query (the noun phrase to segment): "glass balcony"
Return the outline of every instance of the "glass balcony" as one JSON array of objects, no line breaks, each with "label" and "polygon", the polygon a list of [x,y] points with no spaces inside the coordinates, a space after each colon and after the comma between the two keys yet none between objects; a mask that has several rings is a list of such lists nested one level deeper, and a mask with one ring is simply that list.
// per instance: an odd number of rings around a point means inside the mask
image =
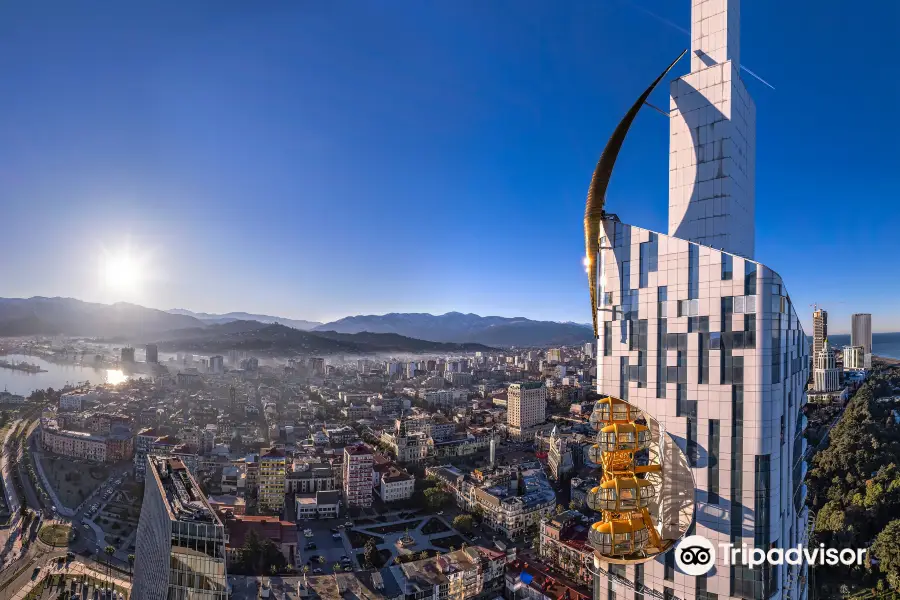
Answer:
[{"label": "glass balcony", "polygon": [[586,496],[586,503],[592,509],[598,511],[612,511],[619,512],[636,510],[647,507],[655,496],[655,488],[650,481],[634,477],[626,478],[625,477],[605,482],[600,486],[592,488]]},{"label": "glass balcony", "polygon": [[649,539],[649,533],[641,519],[622,519],[620,520],[600,521],[593,524],[589,532],[588,539],[590,545],[601,555],[612,556],[625,556],[640,552],[647,546]]}]

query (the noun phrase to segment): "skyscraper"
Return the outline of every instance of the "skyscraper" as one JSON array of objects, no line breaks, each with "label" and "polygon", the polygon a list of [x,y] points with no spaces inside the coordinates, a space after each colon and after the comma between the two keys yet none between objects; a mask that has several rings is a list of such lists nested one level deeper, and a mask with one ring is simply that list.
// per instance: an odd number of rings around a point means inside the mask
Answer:
[{"label": "skyscraper", "polygon": [[827,311],[817,308],[813,314],[813,348],[812,357],[816,358],[824,347],[828,335],[827,324]]},{"label": "skyscraper", "polygon": [[545,422],[546,418],[546,389],[542,382],[527,382],[520,384],[511,384],[508,388],[507,413],[507,424],[510,435],[514,437],[526,436],[528,429]]},{"label": "skyscraper", "polygon": [[[714,547],[729,543],[765,549],[787,548],[804,542],[808,514],[802,464],[805,450],[801,414],[810,367],[808,342],[781,276],[754,259],[755,108],[739,76],[739,0],[692,0],[691,73],[671,83],[669,235],[625,224],[616,215],[601,214],[597,243],[588,228],[608,180],[623,133],[617,128],[594,173],[586,214],[589,278],[595,280],[598,394],[619,397],[652,417],[685,454],[694,479],[694,533],[710,540]],[[729,566],[718,556],[715,570],[702,577],[686,576],[676,569],[671,549],[656,559],[612,564],[596,559],[595,598],[601,600],[624,581],[645,598],[769,598],[778,593],[799,600],[805,596],[806,566],[758,567]],[[627,126],[636,113],[632,109],[623,121]]]},{"label": "skyscraper", "polygon": [[158,363],[158,348],[156,344],[147,344],[145,347],[145,363]]},{"label": "skyscraper", "polygon": [[862,346],[864,354],[872,354],[872,335],[871,314],[867,313],[857,313],[852,315],[851,322],[851,346]]},{"label": "skyscraper", "polygon": [[209,372],[215,374],[220,374],[224,373],[224,357],[220,355],[216,355],[209,358]]},{"label": "skyscraper", "polygon": [[135,569],[132,598],[136,600],[225,600],[227,596],[225,534],[223,525],[210,506],[193,477],[179,459],[147,456],[145,489],[136,538]]},{"label": "skyscraper", "polygon": [[689,241],[747,258],[753,258],[755,241],[755,130],[756,108],[740,77],[740,29],[739,24],[740,0],[692,0],[691,17],[691,72],[672,82],[670,105],[669,236]]}]

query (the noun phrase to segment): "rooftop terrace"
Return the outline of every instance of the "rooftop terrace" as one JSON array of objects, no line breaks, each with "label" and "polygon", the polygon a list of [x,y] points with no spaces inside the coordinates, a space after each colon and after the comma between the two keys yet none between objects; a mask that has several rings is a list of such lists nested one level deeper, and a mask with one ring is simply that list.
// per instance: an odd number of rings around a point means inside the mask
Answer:
[{"label": "rooftop terrace", "polygon": [[158,476],[161,486],[161,491],[167,502],[170,515],[173,520],[188,522],[197,522],[222,525],[193,477],[180,459],[176,458],[151,457],[150,461]]}]

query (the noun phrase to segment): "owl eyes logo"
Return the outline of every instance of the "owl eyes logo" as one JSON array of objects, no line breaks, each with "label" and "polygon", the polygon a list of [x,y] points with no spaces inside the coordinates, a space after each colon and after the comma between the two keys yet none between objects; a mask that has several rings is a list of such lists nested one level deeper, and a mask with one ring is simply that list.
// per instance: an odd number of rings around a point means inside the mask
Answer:
[{"label": "owl eyes logo", "polygon": [[675,561],[678,567],[685,573],[692,576],[697,576],[705,574],[711,570],[715,563],[715,549],[711,542],[704,537],[695,535],[683,539],[674,550],[675,554]]}]

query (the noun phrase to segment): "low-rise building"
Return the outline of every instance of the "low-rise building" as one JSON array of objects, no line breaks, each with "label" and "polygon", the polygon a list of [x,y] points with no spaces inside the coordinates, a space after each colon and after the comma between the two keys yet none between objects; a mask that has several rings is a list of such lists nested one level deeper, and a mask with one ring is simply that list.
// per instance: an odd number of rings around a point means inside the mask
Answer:
[{"label": "low-rise building", "polygon": [[556,507],[556,495],[547,478],[540,463],[536,461],[486,472],[476,472],[477,478],[450,465],[426,468],[426,473],[439,478],[445,490],[451,493],[460,508],[470,512],[478,510],[483,514],[483,526],[501,533],[512,539],[520,539],[538,526],[542,518],[551,514]]},{"label": "low-rise building", "polygon": [[101,462],[114,462],[122,460],[130,460],[133,455],[133,445],[131,433],[128,429],[117,429],[107,435],[100,435],[86,432],[61,429],[55,419],[42,418],[40,428],[40,439],[42,448],[46,451],[68,457],[79,458]]},{"label": "low-rise building", "polygon": [[381,476],[380,481],[379,495],[384,503],[409,499],[413,496],[415,478],[407,472],[399,470],[395,467],[391,467]]},{"label": "low-rise building", "polygon": [[341,502],[340,498],[341,494],[339,490],[332,490],[330,491],[320,491],[313,494],[298,494],[295,499],[296,505],[296,517],[298,520],[309,519],[329,519],[338,517]]},{"label": "low-rise building", "polygon": [[240,553],[250,532],[255,532],[259,538],[271,540],[281,552],[288,564],[296,564],[297,550],[297,529],[294,523],[271,517],[262,516],[236,515],[223,521],[227,535],[226,540],[226,555],[229,562],[240,560]]},{"label": "low-rise building", "polygon": [[542,559],[548,564],[563,571],[577,581],[587,584],[592,582],[593,551],[587,542],[589,524],[581,513],[575,510],[569,510],[554,516],[546,518],[541,522],[540,531],[539,553]]},{"label": "low-rise building", "polygon": [[327,491],[337,489],[333,472],[329,464],[325,463],[302,463],[295,466],[294,470],[286,474],[286,492],[293,493],[311,494],[320,491]]},{"label": "low-rise building", "polygon": [[77,392],[73,391],[62,394],[59,400],[59,411],[82,411],[86,402],[95,400],[96,394],[89,392]]},{"label": "low-rise building", "polygon": [[507,554],[491,549],[478,546],[473,546],[427,559],[393,566],[387,569],[402,594],[399,598],[406,600],[454,600],[491,599],[502,595],[504,584],[504,570],[509,559]]}]

